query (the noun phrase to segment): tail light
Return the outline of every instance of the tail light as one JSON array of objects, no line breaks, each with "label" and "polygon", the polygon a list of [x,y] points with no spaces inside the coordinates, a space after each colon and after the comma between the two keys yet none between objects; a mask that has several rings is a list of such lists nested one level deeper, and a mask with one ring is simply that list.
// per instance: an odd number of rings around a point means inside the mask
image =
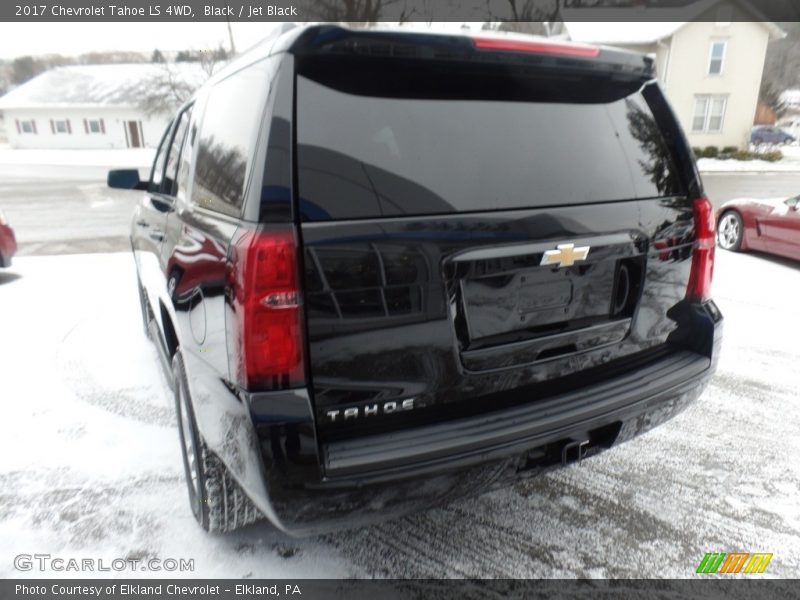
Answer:
[{"label": "tail light", "polygon": [[599,47],[577,44],[568,44],[539,40],[523,40],[511,38],[473,37],[474,48],[481,50],[492,50],[535,53],[577,57],[593,58],[598,56],[600,51]]},{"label": "tail light", "polygon": [[686,295],[688,299],[695,301],[704,301],[710,298],[710,291],[713,274],[715,246],[715,224],[712,203],[705,197],[701,197],[694,200],[693,210],[696,236],[692,258],[690,276]]},{"label": "tail light", "polygon": [[305,382],[303,347],[303,318],[297,254],[298,245],[295,232],[293,228],[276,231],[247,231],[234,244],[227,273],[230,296],[234,314],[231,328],[234,339],[231,357],[231,373],[238,384],[248,389],[273,389],[295,387]]}]

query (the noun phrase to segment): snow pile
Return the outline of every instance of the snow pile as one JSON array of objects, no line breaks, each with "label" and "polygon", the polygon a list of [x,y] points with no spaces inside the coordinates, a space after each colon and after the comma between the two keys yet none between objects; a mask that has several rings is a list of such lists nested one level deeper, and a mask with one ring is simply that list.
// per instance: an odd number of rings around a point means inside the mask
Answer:
[{"label": "snow pile", "polygon": [[13,269],[0,271],[0,301],[4,313],[0,359],[3,369],[3,417],[0,421],[0,497],[0,577],[82,576],[73,572],[15,572],[12,559],[19,554],[48,553],[52,556],[103,559],[108,566],[113,558],[194,558],[195,572],[119,572],[88,574],[83,576],[322,577],[358,574],[356,570],[337,560],[330,549],[319,548],[312,542],[296,542],[265,527],[253,527],[232,537],[206,535],[195,523],[188,506],[172,397],[158,365],[156,351],[141,331],[132,255],[121,254],[17,258]]},{"label": "snow pile", "polygon": [[698,169],[702,172],[791,172],[800,171],[800,146],[794,145],[790,146],[782,146],[775,148],[782,152],[784,158],[775,162],[760,160],[743,161],[731,159],[721,160],[722,159],[701,158],[697,160]]}]

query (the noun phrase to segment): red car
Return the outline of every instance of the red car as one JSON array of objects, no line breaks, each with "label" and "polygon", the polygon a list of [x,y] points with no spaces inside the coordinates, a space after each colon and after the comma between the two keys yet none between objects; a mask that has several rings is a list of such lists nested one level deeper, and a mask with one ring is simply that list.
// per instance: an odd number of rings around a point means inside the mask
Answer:
[{"label": "red car", "polygon": [[717,233],[718,243],[721,248],[732,251],[747,250],[756,250],[789,258],[800,260],[800,196],[785,198],[761,200],[751,199],[735,199],[724,204],[717,213]]},{"label": "red car", "polygon": [[5,218],[4,214],[0,210],[0,267],[10,267],[12,256],[17,252],[17,246],[15,236],[13,231]]}]

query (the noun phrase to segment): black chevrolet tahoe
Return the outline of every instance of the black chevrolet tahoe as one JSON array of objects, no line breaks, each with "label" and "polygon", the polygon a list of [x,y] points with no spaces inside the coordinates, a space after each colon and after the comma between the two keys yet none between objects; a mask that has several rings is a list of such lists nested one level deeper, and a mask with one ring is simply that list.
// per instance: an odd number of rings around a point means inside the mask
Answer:
[{"label": "black chevrolet tahoe", "polygon": [[148,182],[130,170],[109,172],[109,185],[142,190],[130,234],[146,331],[154,341],[173,386],[191,507],[201,526],[210,531],[228,531],[263,518],[287,533],[303,535],[371,522],[497,487],[587,458],[668,420],[698,397],[714,372],[720,347],[722,316],[709,295],[714,259],[714,219],[684,135],[656,80],[651,58],[623,51],[524,37],[453,35],[315,25],[283,29],[218,72],[177,114],[161,141]]}]

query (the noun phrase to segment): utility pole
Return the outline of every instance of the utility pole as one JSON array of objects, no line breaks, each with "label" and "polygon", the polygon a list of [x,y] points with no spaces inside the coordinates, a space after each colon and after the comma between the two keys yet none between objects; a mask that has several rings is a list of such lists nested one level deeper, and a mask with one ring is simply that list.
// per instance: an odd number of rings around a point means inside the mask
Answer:
[{"label": "utility pole", "polygon": [[236,52],[233,34],[229,17],[226,14],[226,20],[229,38],[230,44],[230,51],[231,57],[235,56]]}]

